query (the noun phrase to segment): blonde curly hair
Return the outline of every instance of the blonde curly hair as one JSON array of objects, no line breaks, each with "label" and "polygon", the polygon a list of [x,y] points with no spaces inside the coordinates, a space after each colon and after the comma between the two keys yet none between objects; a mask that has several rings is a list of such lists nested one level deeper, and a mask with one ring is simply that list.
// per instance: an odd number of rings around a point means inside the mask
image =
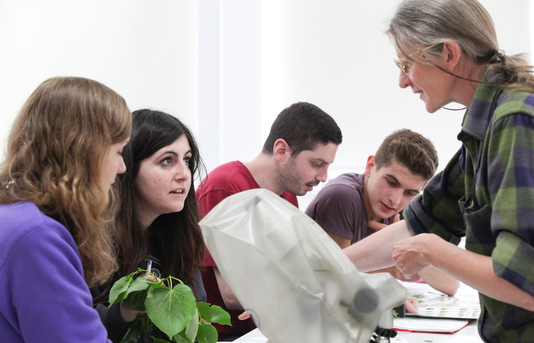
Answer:
[{"label": "blonde curly hair", "polygon": [[45,81],[33,92],[14,121],[8,140],[6,158],[0,167],[0,184],[4,190],[0,192],[0,203],[10,203],[18,201],[31,201],[45,214],[57,220],[67,228],[77,243],[81,257],[87,284],[91,286],[106,281],[117,267],[109,225],[114,211],[108,208],[110,189],[102,183],[100,175],[104,160],[112,144],[127,140],[131,130],[131,114],[124,99],[114,91],[97,81],[76,77],[56,77]]}]

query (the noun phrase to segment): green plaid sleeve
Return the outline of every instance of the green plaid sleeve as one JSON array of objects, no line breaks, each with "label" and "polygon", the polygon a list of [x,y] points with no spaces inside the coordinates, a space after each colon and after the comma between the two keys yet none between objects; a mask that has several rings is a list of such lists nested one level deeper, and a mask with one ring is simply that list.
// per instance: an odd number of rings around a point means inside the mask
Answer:
[{"label": "green plaid sleeve", "polygon": [[[488,133],[489,137],[486,141],[487,149],[487,185],[491,200],[491,231],[496,239],[495,247],[492,252],[492,256],[494,263],[494,269],[497,275],[502,277],[527,293],[534,295],[534,249],[533,245],[534,237],[534,117],[524,114],[514,114],[505,116],[495,121]],[[482,190],[477,189],[478,195]]]},{"label": "green plaid sleeve", "polygon": [[465,229],[461,212],[458,203],[463,198],[465,176],[460,167],[458,161],[463,160],[465,156],[465,150],[463,147],[451,160],[442,172],[433,177],[424,188],[423,194],[413,199],[409,206],[404,210],[404,215],[411,230],[416,234],[428,232],[436,234],[446,240],[453,243],[458,244],[460,237],[465,236]]}]

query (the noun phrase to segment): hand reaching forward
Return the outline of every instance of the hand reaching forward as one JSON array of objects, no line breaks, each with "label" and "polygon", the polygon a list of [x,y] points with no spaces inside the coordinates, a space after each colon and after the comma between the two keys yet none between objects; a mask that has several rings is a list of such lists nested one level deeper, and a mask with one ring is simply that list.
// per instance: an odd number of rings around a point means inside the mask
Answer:
[{"label": "hand reaching forward", "polygon": [[392,257],[397,267],[407,279],[414,277],[420,270],[429,265],[432,264],[432,253],[439,254],[439,244],[442,239],[433,234],[420,234],[413,237],[407,238],[399,241],[393,245]]}]

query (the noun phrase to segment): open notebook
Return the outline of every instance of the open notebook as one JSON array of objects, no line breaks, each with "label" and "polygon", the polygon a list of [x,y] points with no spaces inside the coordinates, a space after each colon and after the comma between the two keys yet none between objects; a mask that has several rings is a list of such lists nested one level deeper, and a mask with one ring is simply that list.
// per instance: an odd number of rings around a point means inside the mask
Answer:
[{"label": "open notebook", "polygon": [[425,283],[417,283],[401,282],[408,290],[409,295],[419,299],[418,306],[419,314],[413,314],[407,313],[404,318],[394,318],[394,327],[399,330],[419,332],[453,333],[468,325],[469,321],[478,319],[480,312],[480,307],[478,293],[471,288],[461,283],[459,288],[455,296],[450,297],[433,289]]}]

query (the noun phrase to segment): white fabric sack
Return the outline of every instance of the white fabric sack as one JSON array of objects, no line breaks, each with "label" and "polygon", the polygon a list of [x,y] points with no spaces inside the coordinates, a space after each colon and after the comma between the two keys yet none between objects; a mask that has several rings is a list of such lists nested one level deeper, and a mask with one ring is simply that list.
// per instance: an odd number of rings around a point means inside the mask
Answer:
[{"label": "white fabric sack", "polygon": [[250,314],[258,327],[271,343],[284,343],[369,342],[382,314],[404,303],[407,295],[405,288],[387,273],[373,274],[360,273],[336,243],[309,217],[285,200],[270,191],[263,189],[254,189],[230,196],[213,208],[200,223],[206,244],[221,273],[243,306]]}]

